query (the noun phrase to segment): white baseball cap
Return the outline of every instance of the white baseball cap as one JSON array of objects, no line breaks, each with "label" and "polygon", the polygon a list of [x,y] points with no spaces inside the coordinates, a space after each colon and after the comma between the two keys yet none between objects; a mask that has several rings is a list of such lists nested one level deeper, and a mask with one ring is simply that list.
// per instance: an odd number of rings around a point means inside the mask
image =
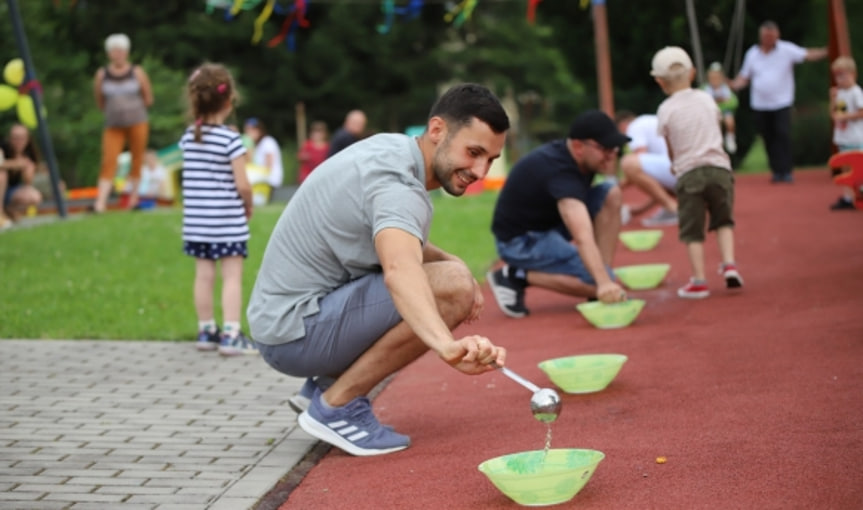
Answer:
[{"label": "white baseball cap", "polygon": [[658,51],[653,57],[651,75],[657,77],[670,77],[679,75],[693,68],[692,62],[686,51],[679,47],[675,46],[668,46]]}]

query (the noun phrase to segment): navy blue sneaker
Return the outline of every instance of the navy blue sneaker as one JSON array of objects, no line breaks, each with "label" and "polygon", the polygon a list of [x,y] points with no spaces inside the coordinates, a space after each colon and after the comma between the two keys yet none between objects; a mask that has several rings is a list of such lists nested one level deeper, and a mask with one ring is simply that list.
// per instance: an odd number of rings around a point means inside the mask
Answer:
[{"label": "navy blue sneaker", "polygon": [[199,331],[195,346],[198,351],[214,351],[219,347],[221,340],[220,331],[217,327],[213,333],[203,330]]},{"label": "navy blue sneaker", "polygon": [[254,355],[259,353],[258,349],[253,341],[247,337],[240,331],[235,338],[227,334],[222,334],[220,343],[218,347],[219,354],[226,356],[235,356],[247,354],[251,354]]},{"label": "navy blue sneaker", "polygon": [[298,423],[302,429],[311,435],[356,456],[369,456],[386,454],[406,449],[410,444],[410,438],[381,425],[372,412],[371,402],[365,397],[358,397],[341,407],[327,409],[321,402],[321,391],[317,390],[310,402],[308,409],[298,416]]},{"label": "navy blue sneaker", "polygon": [[288,403],[292,410],[298,414],[303,412],[308,409],[310,402],[314,395],[318,387],[313,378],[307,378],[305,382],[297,394],[294,395],[288,399]]}]

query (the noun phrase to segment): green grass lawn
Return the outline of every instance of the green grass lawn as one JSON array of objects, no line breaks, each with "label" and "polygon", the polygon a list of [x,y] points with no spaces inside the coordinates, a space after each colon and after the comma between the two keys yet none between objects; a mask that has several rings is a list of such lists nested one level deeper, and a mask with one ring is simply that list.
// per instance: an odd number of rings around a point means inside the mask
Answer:
[{"label": "green grass lawn", "polygon": [[756,173],[763,173],[769,170],[766,152],[764,148],[763,142],[760,137],[756,137],[755,141],[746,156],[740,164],[738,168],[735,169],[735,173],[741,174]]},{"label": "green grass lawn", "polygon": [[[3,293],[0,299],[0,338],[42,338],[151,339],[166,340],[193,339],[197,325],[192,297],[194,260],[182,254],[180,234],[182,220],[180,209],[166,209],[151,212],[131,213],[120,212],[55,222],[31,228],[19,229],[0,235],[0,265],[3,269]],[[431,235],[433,243],[464,258],[474,273],[480,278],[496,255],[489,227],[495,194],[484,194],[460,198],[434,197],[436,212]],[[282,209],[279,205],[257,208],[251,224],[252,237],[244,270],[245,307],[270,233]],[[216,293],[216,317],[220,322],[219,297]]]}]

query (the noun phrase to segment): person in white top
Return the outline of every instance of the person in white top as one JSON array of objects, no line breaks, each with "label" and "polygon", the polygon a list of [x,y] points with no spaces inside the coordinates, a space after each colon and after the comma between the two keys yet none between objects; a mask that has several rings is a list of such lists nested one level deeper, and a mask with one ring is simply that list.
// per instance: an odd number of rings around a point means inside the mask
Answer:
[{"label": "person in white top", "polygon": [[792,173],[793,163],[791,143],[791,108],[794,102],[795,83],[794,78],[794,65],[806,61],[811,61],[827,58],[827,48],[804,48],[788,41],[780,40],[780,32],[777,24],[772,21],[765,21],[759,28],[759,44],[748,49],[738,75],[730,84],[731,88],[738,91],[750,84],[750,105],[756,116],[757,127],[763,139],[772,174],[771,183],[793,183]]},{"label": "person in white top", "polygon": [[[646,212],[658,204],[662,207],[652,216],[642,220],[642,225],[649,227],[672,225],[677,225],[677,201],[673,194],[676,178],[671,171],[671,161],[669,157],[665,140],[657,133],[657,116],[649,114],[636,116],[630,111],[620,111],[616,116],[617,129],[632,139],[627,145],[629,150],[621,159],[621,169],[624,175],[623,186],[634,185],[650,197],[650,201],[635,207],[625,206],[633,217]],[[627,213],[623,213],[623,217],[627,217]]]},{"label": "person in white top", "polygon": [[[831,89],[830,94],[831,114],[834,126],[833,141],[840,152],[853,151],[863,151],[863,90],[856,82],[857,78],[856,63],[851,57],[843,56],[836,59],[831,66],[836,86]],[[856,210],[854,203],[854,191],[847,187],[838,201],[831,205],[831,210]]]},{"label": "person in white top", "polygon": [[272,136],[268,135],[264,125],[258,118],[250,118],[245,121],[244,131],[254,142],[255,146],[251,162],[268,170],[267,182],[272,188],[277,188],[282,186],[284,178],[284,174],[281,151],[277,142]]},{"label": "person in white top", "polygon": [[734,255],[733,219],[734,183],[729,156],[723,149],[722,133],[719,124],[720,110],[715,101],[706,91],[691,88],[695,73],[689,54],[679,47],[667,47],[656,53],[652,61],[652,74],[668,98],[661,103],[657,112],[658,130],[666,139],[673,172],[677,179],[676,189],[679,206],[679,239],[686,244],[693,275],[689,282],[677,290],[681,298],[706,298],[710,293],[705,274],[704,259],[705,224],[711,232],[715,230],[722,262],[719,269],[728,289],[739,289],[744,283],[736,267]]}]

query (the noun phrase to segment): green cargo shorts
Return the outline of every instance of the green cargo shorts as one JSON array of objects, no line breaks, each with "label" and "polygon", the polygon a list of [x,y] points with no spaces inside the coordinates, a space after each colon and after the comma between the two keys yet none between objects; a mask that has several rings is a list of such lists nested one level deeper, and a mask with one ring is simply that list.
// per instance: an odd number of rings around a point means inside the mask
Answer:
[{"label": "green cargo shorts", "polygon": [[696,168],[683,174],[678,178],[675,188],[678,201],[679,229],[679,239],[685,243],[696,242],[703,242],[705,238],[705,230],[706,216],[709,211],[709,219],[708,230],[712,231],[724,226],[733,227],[734,178],[730,170],[717,167],[706,166]]}]

